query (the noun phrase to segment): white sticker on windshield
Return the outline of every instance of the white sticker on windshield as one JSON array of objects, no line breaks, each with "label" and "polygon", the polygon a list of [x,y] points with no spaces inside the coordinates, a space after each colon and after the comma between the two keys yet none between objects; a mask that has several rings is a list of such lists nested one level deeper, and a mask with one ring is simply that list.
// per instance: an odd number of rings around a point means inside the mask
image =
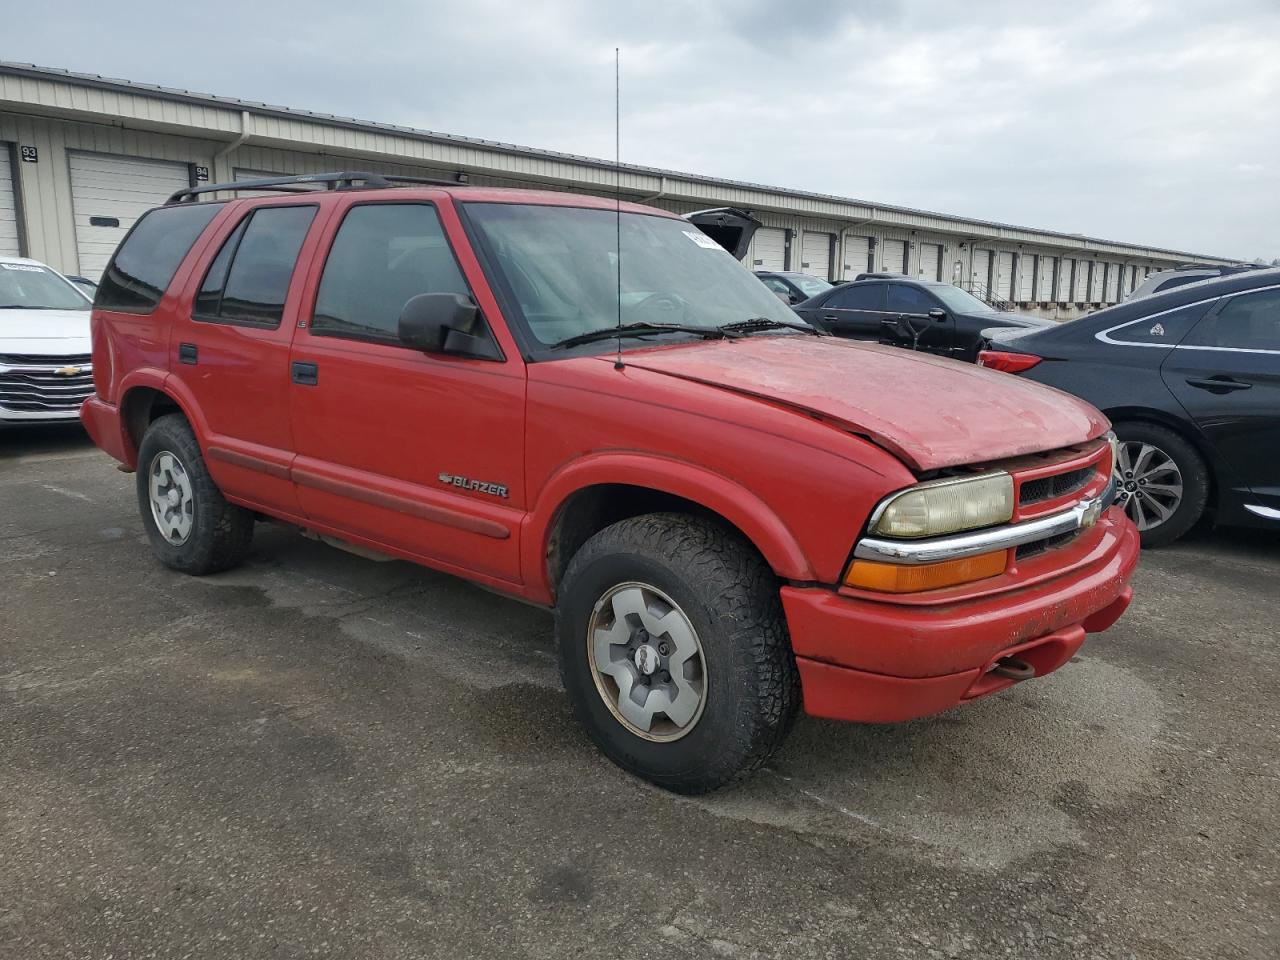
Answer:
[{"label": "white sticker on windshield", "polygon": [[38,266],[25,264],[0,263],[0,267],[12,271],[35,272],[45,273],[44,268]]},{"label": "white sticker on windshield", "polygon": [[725,249],[709,236],[699,231],[686,230],[682,232],[693,241],[697,245],[706,249],[723,250]]},{"label": "white sticker on windshield", "polygon": [[1158,322],[1150,328],[1150,334],[1154,336],[1165,336],[1165,329],[1161,323]]}]

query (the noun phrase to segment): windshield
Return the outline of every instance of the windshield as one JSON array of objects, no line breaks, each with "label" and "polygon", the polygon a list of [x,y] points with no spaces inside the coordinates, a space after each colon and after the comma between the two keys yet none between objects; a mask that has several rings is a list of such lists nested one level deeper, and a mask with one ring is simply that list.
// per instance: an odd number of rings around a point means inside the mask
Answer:
[{"label": "windshield", "polygon": [[833,284],[815,277],[804,275],[794,275],[789,279],[808,297],[813,297],[832,288]]},{"label": "windshield", "polygon": [[971,294],[958,287],[947,284],[942,284],[937,286],[928,286],[929,291],[943,301],[944,305],[955,312],[964,313],[993,313],[997,312],[994,308]]},{"label": "windshield", "polygon": [[[800,319],[724,249],[688,222],[662,217],[600,209],[470,202],[466,210],[492,254],[493,261],[519,305],[530,333],[543,345],[554,345],[569,338],[618,324],[620,300],[622,324],[676,324],[712,328],[758,318],[794,325]],[[618,242],[621,233],[621,295],[619,299]]]},{"label": "windshield", "polygon": [[41,266],[34,264],[0,262],[0,309],[37,309],[88,310],[91,306],[90,301],[60,276]]}]

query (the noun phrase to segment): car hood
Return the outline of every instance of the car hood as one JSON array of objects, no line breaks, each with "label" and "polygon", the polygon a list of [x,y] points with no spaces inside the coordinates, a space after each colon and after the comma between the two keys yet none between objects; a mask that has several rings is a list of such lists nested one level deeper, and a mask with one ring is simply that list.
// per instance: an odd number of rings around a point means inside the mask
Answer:
[{"label": "car hood", "polygon": [[1094,439],[1108,428],[1106,417],[1084,401],[1040,384],[970,364],[897,348],[828,337],[795,336],[755,336],[733,341],[711,341],[628,353],[627,366],[704,384],[796,409],[872,440],[918,472],[989,461],[1054,449]]},{"label": "car hood", "polygon": [[90,311],[64,310],[0,309],[0,353],[61,355],[90,353],[91,348],[90,325]]}]

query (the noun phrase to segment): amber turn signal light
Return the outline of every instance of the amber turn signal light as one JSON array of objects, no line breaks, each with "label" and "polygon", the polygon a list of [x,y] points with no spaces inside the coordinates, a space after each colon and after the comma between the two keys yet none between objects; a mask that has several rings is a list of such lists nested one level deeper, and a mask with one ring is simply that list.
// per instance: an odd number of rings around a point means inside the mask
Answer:
[{"label": "amber turn signal light", "polygon": [[848,587],[891,593],[903,593],[925,591],[988,578],[1004,573],[1007,561],[1007,549],[992,553],[929,564],[907,565],[855,559],[845,575],[844,582]]}]

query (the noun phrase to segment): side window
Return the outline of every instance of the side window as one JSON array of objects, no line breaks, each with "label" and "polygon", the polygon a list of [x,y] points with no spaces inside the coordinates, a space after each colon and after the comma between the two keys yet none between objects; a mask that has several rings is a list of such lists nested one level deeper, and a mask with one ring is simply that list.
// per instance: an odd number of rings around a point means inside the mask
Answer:
[{"label": "side window", "polygon": [[856,283],[833,291],[823,304],[824,307],[836,309],[875,310],[883,309],[885,302],[885,284],[877,283]]},{"label": "side window", "polygon": [[257,326],[277,327],[281,321],[287,292],[301,247],[317,210],[316,206],[258,207],[242,221],[223,244],[206,274],[194,304],[193,317],[198,320]]},{"label": "side window", "polygon": [[938,306],[931,296],[918,288],[902,284],[889,284],[887,310],[922,314]]},{"label": "side window", "polygon": [[195,203],[154,209],[142,216],[125,239],[105,271],[94,304],[102,309],[149,314],[157,306],[182,261],[213,218],[222,208],[221,203]]},{"label": "side window", "polygon": [[312,324],[313,334],[396,341],[400,314],[407,300],[422,293],[455,293],[470,296],[470,291],[449,246],[435,208],[426,204],[380,204],[355,205],[346,215],[333,242],[319,286]]},{"label": "side window", "polygon": [[1164,281],[1160,283],[1154,288],[1153,293],[1161,292],[1181,286],[1213,278],[1210,274],[1195,274],[1175,277]]},{"label": "side window", "polygon": [[1268,290],[1234,296],[1218,311],[1200,321],[1183,343],[1184,346],[1222,347],[1251,350],[1280,350],[1280,290]]},{"label": "side window", "polygon": [[1202,302],[1163,313],[1133,321],[1111,330],[1107,335],[1111,340],[1121,343],[1155,345],[1170,347],[1179,344],[1196,323],[1215,304]]},{"label": "side window", "polygon": [[762,281],[767,288],[776,293],[787,295],[791,292],[784,282],[776,278],[763,278]]}]

